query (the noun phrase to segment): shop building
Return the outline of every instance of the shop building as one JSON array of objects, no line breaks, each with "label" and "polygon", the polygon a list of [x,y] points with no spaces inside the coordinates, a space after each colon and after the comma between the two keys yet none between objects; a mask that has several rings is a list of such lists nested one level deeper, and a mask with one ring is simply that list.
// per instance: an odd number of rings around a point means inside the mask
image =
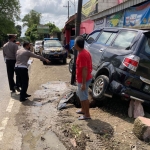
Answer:
[{"label": "shop building", "polygon": [[90,16],[90,18],[93,22],[94,20],[94,29],[98,29],[104,27],[124,27],[140,29],[150,29],[150,0],[126,0],[122,1],[118,1],[118,5],[112,7],[108,9],[102,11],[96,14]]}]

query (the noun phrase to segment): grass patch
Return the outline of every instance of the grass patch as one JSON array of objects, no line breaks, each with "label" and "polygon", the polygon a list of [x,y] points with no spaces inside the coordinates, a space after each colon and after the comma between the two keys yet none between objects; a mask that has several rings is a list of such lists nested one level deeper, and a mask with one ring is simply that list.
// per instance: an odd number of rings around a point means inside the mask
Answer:
[{"label": "grass patch", "polygon": [[77,125],[73,125],[71,128],[72,134],[76,136],[77,137],[79,137],[80,136],[82,132],[79,126]]}]

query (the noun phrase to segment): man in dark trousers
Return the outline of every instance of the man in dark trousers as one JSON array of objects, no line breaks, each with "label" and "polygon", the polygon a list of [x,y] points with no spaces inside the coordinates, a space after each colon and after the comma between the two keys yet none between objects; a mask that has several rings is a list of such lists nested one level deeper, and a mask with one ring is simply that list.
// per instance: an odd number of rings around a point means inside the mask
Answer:
[{"label": "man in dark trousers", "polygon": [[[9,40],[5,45],[4,43],[3,50],[3,55],[6,63],[7,71],[8,78],[10,90],[13,92],[15,92],[15,89],[19,91],[19,89],[18,85],[17,86],[14,80],[14,71],[16,60],[16,53],[18,49],[17,43],[16,45],[14,42],[16,38],[16,36],[14,35],[9,35]],[[18,81],[16,81],[17,83],[19,82]],[[17,80],[17,78],[15,79]]]},{"label": "man in dark trousers", "polygon": [[32,95],[28,95],[27,92],[29,80],[28,71],[28,64],[27,64],[30,57],[36,58],[41,60],[43,61],[47,61],[45,62],[50,63],[50,61],[41,56],[37,55],[36,55],[30,51],[30,43],[26,42],[24,42],[23,47],[23,48],[18,50],[16,54],[16,61],[15,68],[18,78],[19,76],[19,80],[21,83],[21,88],[20,97],[20,101],[22,102],[27,100],[27,97],[29,97]]}]

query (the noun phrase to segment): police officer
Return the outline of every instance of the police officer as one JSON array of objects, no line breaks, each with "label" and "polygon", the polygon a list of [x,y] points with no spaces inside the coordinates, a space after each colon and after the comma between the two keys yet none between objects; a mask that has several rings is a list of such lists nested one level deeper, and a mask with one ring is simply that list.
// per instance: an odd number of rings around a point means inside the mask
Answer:
[{"label": "police officer", "polygon": [[[16,45],[14,42],[16,38],[16,36],[14,35],[9,35],[9,38],[8,36],[9,41],[5,44],[4,43],[3,50],[3,55],[6,63],[7,71],[8,78],[10,90],[13,92],[15,92],[15,89],[19,91],[20,91],[16,84],[14,80],[14,71],[16,60],[16,53],[18,49],[17,43]],[[16,82],[18,82],[17,80]]]},{"label": "police officer", "polygon": [[28,95],[27,92],[29,80],[28,71],[28,65],[27,63],[30,57],[36,58],[46,62],[49,63],[50,61],[41,56],[39,56],[35,54],[30,51],[30,43],[26,42],[24,42],[23,47],[23,48],[18,50],[16,54],[16,61],[15,68],[18,78],[19,76],[19,80],[21,83],[21,88],[20,97],[20,101],[22,102],[27,100],[27,97],[29,97],[32,95]]}]

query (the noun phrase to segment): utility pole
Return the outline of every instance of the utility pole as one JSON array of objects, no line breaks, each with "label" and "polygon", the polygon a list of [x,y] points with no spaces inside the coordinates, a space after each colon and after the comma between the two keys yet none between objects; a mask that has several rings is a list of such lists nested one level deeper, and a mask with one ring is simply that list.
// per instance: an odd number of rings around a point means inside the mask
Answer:
[{"label": "utility pole", "polygon": [[[80,35],[80,31],[81,19],[82,8],[82,4],[83,0],[78,0],[78,9],[77,13],[76,28],[76,34],[75,35],[76,37]],[[74,50],[74,62],[72,72],[71,81],[71,85],[74,85],[76,80],[76,61],[78,53],[77,50]]]},{"label": "utility pole", "polygon": [[63,6],[63,7],[67,7],[68,9],[68,20],[69,18],[69,9],[71,6],[70,7],[69,2],[68,0],[68,5],[67,6]]}]

